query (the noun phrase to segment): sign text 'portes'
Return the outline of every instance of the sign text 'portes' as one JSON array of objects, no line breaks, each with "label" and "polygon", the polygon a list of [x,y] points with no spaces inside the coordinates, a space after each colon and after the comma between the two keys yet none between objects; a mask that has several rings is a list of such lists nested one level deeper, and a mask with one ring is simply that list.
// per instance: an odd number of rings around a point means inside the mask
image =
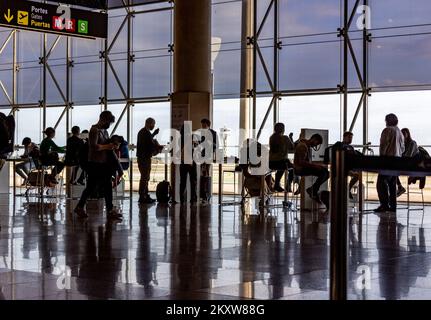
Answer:
[{"label": "sign text 'portes'", "polygon": [[78,37],[95,38],[107,38],[107,14],[72,8],[66,5],[59,5],[59,6],[27,1],[2,0],[0,3],[0,25],[6,27],[30,30]]}]

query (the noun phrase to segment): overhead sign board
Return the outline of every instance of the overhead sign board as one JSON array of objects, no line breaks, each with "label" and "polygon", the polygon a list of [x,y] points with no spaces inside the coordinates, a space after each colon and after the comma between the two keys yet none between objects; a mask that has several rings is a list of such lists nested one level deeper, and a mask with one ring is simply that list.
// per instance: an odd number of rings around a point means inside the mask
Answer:
[{"label": "overhead sign board", "polygon": [[5,27],[29,30],[77,37],[94,38],[107,38],[108,19],[107,14],[72,8],[66,5],[53,5],[28,1],[0,0],[0,25]]}]

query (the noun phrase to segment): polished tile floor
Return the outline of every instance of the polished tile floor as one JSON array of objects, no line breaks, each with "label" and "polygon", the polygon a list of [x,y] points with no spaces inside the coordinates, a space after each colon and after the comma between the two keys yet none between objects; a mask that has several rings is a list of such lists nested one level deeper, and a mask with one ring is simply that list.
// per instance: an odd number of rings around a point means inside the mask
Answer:
[{"label": "polished tile floor", "polygon": [[[17,197],[14,202],[12,197],[0,196],[0,299],[139,299],[329,299],[329,222],[324,214],[285,212],[281,208],[260,214],[252,205],[243,212],[236,206],[218,206],[186,207],[157,205],[139,208],[135,198],[132,203],[127,199],[118,202],[125,215],[124,223],[107,223],[96,202],[91,204],[90,217],[87,221],[79,221],[70,213],[75,203],[64,199],[45,199],[43,205],[37,199]],[[431,299],[431,207],[424,212],[400,210],[397,216],[384,216],[351,214],[350,243],[349,299]],[[363,285],[362,278],[368,278],[367,285]]]}]

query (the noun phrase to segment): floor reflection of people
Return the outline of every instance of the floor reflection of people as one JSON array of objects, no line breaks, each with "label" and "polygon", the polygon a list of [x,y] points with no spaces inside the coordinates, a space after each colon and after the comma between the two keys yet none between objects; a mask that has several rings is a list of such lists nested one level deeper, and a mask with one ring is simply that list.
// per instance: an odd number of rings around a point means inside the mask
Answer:
[{"label": "floor reflection of people", "polygon": [[180,206],[175,206],[175,216],[172,220],[171,229],[171,259],[172,265],[171,274],[172,278],[171,285],[176,291],[187,292],[211,288],[212,282],[217,276],[217,271],[221,266],[221,261],[216,259],[212,259],[213,254],[213,241],[210,235],[211,223],[211,214],[204,208]]},{"label": "floor reflection of people", "polygon": [[[139,228],[139,234],[137,251],[136,256],[136,277],[137,283],[144,286],[146,296],[152,297],[153,285],[157,284],[156,272],[157,270],[157,253],[151,251],[151,231],[148,224],[149,209],[150,205],[140,205]],[[159,204],[156,209],[159,215],[168,215],[168,205],[161,205]]]},{"label": "floor reflection of people", "polygon": [[313,213],[309,213],[303,215],[300,224],[300,241],[293,244],[293,253],[294,259],[293,274],[297,275],[298,288],[305,290],[328,290],[329,262],[328,231],[329,231],[328,224],[315,221]]},{"label": "floor reflection of people", "polygon": [[[31,254],[33,251],[37,251],[43,272],[48,273],[53,273],[55,270],[57,258],[59,253],[58,244],[58,239],[60,232],[61,225],[56,223],[56,218],[55,218],[58,208],[57,203],[28,203],[25,207],[26,213],[23,218],[23,242],[22,251],[24,259],[31,259]],[[47,226],[46,217],[48,217],[51,225]],[[35,213],[40,211],[40,206],[42,206],[41,214],[39,215]],[[34,236],[36,233],[38,236],[36,242]]]},{"label": "floor reflection of people", "polygon": [[0,286],[0,300],[6,300],[6,298],[3,292],[3,286]]},{"label": "floor reflection of people", "polygon": [[[268,290],[270,296],[266,297],[272,299],[284,297],[283,273],[280,273],[279,265],[283,264],[283,251],[279,240],[280,236],[278,227],[276,228],[277,219],[274,215],[265,217],[264,214],[255,215],[247,214],[242,214],[241,229],[242,241],[240,255],[241,285],[239,293],[241,297],[250,298],[255,298],[254,293],[254,289],[250,290],[249,284],[254,285],[256,281],[263,281],[272,287],[272,291]],[[266,273],[270,273],[270,277],[269,282],[261,276]]]},{"label": "floor reflection of people", "polygon": [[[418,281],[422,278],[427,278],[431,267],[431,261],[428,256],[427,251],[425,235],[425,228],[413,229],[418,231],[418,236],[416,232],[412,235],[407,232],[408,238],[407,240],[408,244],[408,252],[407,259],[403,259],[403,270],[408,270],[407,274],[408,276],[408,285],[410,288],[416,286]],[[412,229],[411,227],[407,231]]]},{"label": "floor reflection of people", "polygon": [[[121,259],[124,258],[124,252],[127,252],[127,233],[125,239],[123,239],[121,232],[114,230],[116,224],[112,222],[108,222],[104,225],[100,225],[97,229],[89,228],[87,234],[87,238],[85,252],[79,271],[77,282],[77,287],[80,293],[87,295],[90,298],[94,297],[103,298],[115,298],[124,297],[124,294],[116,284],[119,279],[122,263]],[[113,246],[113,238],[115,238],[115,249]]]},{"label": "floor reflection of people", "polygon": [[378,259],[379,271],[380,296],[388,300],[395,300],[399,299],[403,296],[407,295],[408,289],[403,282],[406,278],[401,269],[401,261],[407,257],[402,257],[404,249],[400,245],[403,229],[404,227],[397,222],[397,217],[393,215],[391,216],[381,216],[376,235],[376,246],[378,251],[379,261]]}]

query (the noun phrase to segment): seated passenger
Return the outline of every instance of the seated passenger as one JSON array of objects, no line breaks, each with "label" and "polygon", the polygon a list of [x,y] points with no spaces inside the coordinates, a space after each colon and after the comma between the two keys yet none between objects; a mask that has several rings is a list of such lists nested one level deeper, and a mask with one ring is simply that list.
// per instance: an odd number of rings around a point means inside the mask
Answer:
[{"label": "seated passenger", "polygon": [[39,156],[39,150],[37,146],[33,143],[30,138],[27,137],[23,139],[22,144],[24,147],[24,152],[21,156],[22,159],[25,159],[25,161],[21,162],[16,165],[16,173],[24,180],[23,185],[27,183],[28,176],[30,172],[30,167],[36,167]]},{"label": "seated passenger", "polygon": [[295,149],[294,162],[294,166],[295,174],[301,176],[313,176],[318,177],[313,185],[314,186],[309,187],[306,191],[312,199],[320,203],[320,200],[318,194],[321,185],[329,179],[329,173],[326,167],[322,165],[313,163],[312,160],[312,155],[311,148],[315,149],[323,143],[323,139],[321,135],[315,134],[309,139],[301,139]]},{"label": "seated passenger", "polygon": [[52,178],[55,178],[64,168],[64,163],[60,161],[58,153],[65,153],[65,147],[61,147],[57,146],[53,140],[55,137],[55,129],[50,127],[44,131],[46,138],[41,142],[40,149],[41,156],[40,159],[42,165],[47,166],[54,166],[52,173]]},{"label": "seated passenger", "polygon": [[[277,123],[274,128],[274,134],[270,138],[269,163],[269,168],[272,170],[276,170],[275,183],[274,189],[278,192],[284,192],[285,190],[281,187],[280,182],[284,174],[289,168],[293,168],[292,164],[288,158],[288,154],[289,150],[293,150],[294,148],[291,140],[288,136],[284,135],[285,131],[285,127],[283,123]],[[289,172],[288,186],[286,186],[289,192],[293,192],[291,187],[293,180],[293,171]]]},{"label": "seated passenger", "polygon": [[[354,149],[352,145],[353,137],[354,136],[352,132],[348,131],[343,134],[343,141],[336,142],[331,148],[327,148],[332,150],[332,155],[334,155],[334,151],[339,150],[344,150],[348,153],[360,155],[362,155],[362,154]],[[349,185],[349,198],[353,200],[352,188],[358,183],[360,176],[358,172],[354,172],[352,171],[348,173],[351,178]],[[325,153],[325,159],[326,157],[326,151]]]}]

